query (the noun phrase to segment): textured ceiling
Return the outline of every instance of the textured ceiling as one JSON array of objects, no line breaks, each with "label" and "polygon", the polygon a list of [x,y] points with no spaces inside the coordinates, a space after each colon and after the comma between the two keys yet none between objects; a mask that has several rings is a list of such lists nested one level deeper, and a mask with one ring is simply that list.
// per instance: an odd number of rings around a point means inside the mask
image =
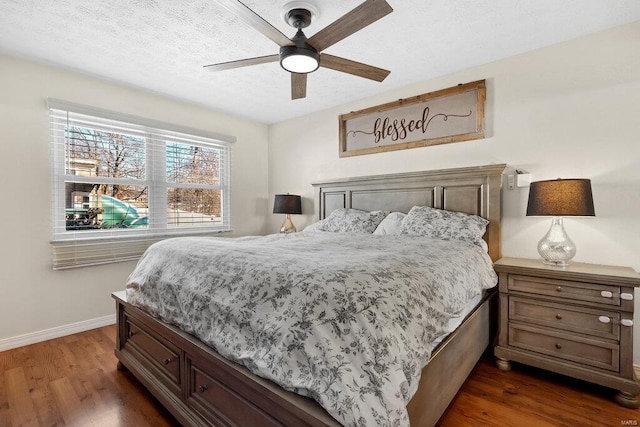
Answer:
[{"label": "textured ceiling", "polygon": [[[277,62],[218,72],[205,70],[202,65],[278,53],[278,46],[218,5],[215,0],[0,0],[0,53],[52,64],[268,123],[285,120],[407,85],[640,19],[640,0],[388,0],[394,12],[329,48],[324,52],[391,70],[390,76],[381,83],[322,68],[309,75],[306,99],[290,100],[290,77]],[[360,4],[363,0],[309,0],[319,8],[320,15],[305,32],[308,37]],[[245,4],[290,38],[296,32],[281,19],[281,8],[289,0],[244,0]]]}]

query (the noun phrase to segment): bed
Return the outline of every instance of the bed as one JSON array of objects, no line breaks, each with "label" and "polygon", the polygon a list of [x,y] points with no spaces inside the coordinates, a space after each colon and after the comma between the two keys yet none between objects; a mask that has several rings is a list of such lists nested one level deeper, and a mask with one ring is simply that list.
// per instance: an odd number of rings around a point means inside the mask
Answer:
[{"label": "bed", "polygon": [[[125,292],[117,292],[113,295],[116,301],[118,328],[116,351],[120,369],[129,369],[183,425],[307,425],[334,426],[340,424],[312,399],[287,391],[273,382],[253,374],[248,369],[223,357],[209,345],[171,324],[157,319],[168,316],[148,307],[144,311],[132,304]],[[500,230],[501,176],[505,165],[489,165],[478,167],[353,178],[316,183],[318,219],[332,218],[332,213],[348,208],[368,211],[408,212],[414,206],[424,206],[477,215],[490,220],[483,238],[492,260],[500,258]],[[419,383],[411,386],[412,397],[405,409],[412,426],[434,426],[490,342],[490,308],[494,292],[488,291],[477,296],[479,303],[461,318],[462,323],[439,343],[431,353],[430,361],[422,370]],[[332,238],[319,236],[316,243],[319,247]],[[303,237],[292,236],[284,243],[291,244]],[[285,237],[271,236],[274,245]],[[193,240],[188,245],[195,245],[199,241]],[[359,242],[362,248],[369,243]]]}]

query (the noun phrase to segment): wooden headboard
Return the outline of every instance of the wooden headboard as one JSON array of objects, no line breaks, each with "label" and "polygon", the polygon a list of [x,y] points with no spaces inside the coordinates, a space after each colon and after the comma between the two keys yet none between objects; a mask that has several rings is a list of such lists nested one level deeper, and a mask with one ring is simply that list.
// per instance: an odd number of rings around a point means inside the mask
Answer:
[{"label": "wooden headboard", "polygon": [[345,178],[313,183],[316,188],[318,204],[318,218],[323,219],[334,210],[340,208],[351,208],[369,211],[377,210],[407,212],[414,206],[426,206],[482,216],[490,221],[484,237],[488,244],[490,257],[495,261],[501,257],[501,192],[502,174],[506,166],[505,164],[492,165],[384,175]]}]

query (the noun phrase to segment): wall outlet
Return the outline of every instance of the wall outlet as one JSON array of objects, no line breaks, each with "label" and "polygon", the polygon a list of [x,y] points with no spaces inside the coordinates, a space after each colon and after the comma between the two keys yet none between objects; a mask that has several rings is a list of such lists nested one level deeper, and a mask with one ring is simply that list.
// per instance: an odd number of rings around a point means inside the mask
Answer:
[{"label": "wall outlet", "polygon": [[514,185],[515,179],[513,174],[509,174],[507,177],[507,186],[509,190],[513,190],[514,189]]}]

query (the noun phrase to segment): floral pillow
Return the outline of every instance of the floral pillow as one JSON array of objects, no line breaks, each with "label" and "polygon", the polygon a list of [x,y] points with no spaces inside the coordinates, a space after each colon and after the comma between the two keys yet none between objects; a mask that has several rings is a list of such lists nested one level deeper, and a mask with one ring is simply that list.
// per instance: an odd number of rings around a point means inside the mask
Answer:
[{"label": "floral pillow", "polygon": [[400,212],[391,212],[385,217],[375,230],[373,234],[380,235],[397,235],[401,234],[401,224],[403,220],[407,214]]},{"label": "floral pillow", "polygon": [[337,232],[366,233],[373,233],[380,222],[384,219],[385,215],[384,211],[373,211],[369,212],[355,209],[348,209],[343,208],[335,210],[327,217],[323,220],[319,228],[320,231]]},{"label": "floral pillow", "polygon": [[474,215],[432,208],[424,206],[414,206],[402,222],[401,227],[402,234],[423,236],[445,240],[460,240],[469,242],[480,246],[487,250],[486,242],[482,239],[489,221],[484,218]]}]

